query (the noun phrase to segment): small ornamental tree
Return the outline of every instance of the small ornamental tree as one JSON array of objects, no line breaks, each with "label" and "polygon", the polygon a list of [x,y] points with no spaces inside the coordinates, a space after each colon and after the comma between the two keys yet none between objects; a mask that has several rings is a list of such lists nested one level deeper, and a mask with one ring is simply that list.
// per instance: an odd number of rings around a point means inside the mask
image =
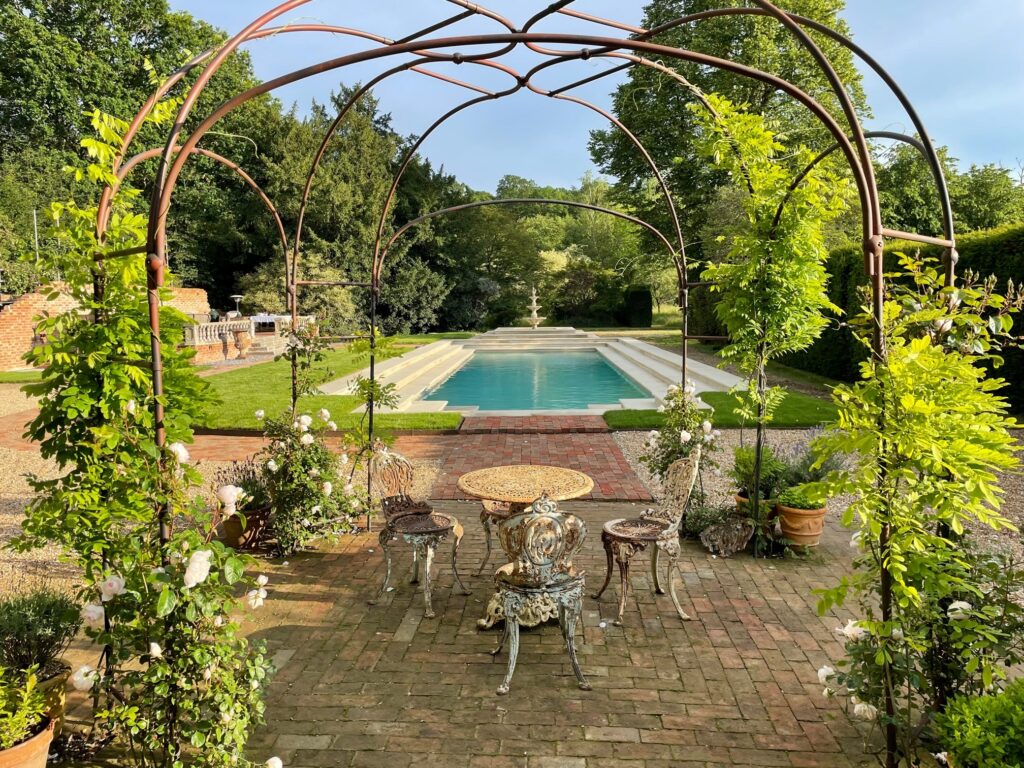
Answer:
[{"label": "small ornamental tree", "polygon": [[803,147],[790,152],[777,139],[762,116],[748,113],[717,94],[701,95],[703,103],[691,105],[701,130],[698,140],[701,151],[741,189],[745,225],[729,238],[729,249],[723,261],[707,264],[701,276],[718,296],[716,311],[731,338],[720,354],[736,364],[749,380],[741,399],[740,413],[756,423],[754,487],[748,489],[757,537],[754,551],[763,551],[766,510],[758,492],[766,428],[785,393],[780,387],[768,387],[766,372],[768,361],[809,346],[828,324],[824,311],[840,312],[828,299],[824,225],[845,209],[849,185],[820,164],[793,187],[794,176],[807,165],[814,154]]},{"label": "small ornamental tree", "polygon": [[[1005,382],[986,377],[986,364],[999,365],[998,348],[1010,339],[1013,316],[1024,304],[1024,295],[1011,284],[1005,297],[996,293],[995,281],[966,274],[955,288],[946,286],[937,262],[900,256],[900,272],[889,276],[882,331],[886,354],[862,363],[862,381],[833,390],[839,419],[818,441],[822,454],[850,456],[849,469],[832,473],[819,487],[831,494],[847,494],[853,499],[843,516],[843,524],[854,529],[855,573],[821,594],[820,611],[855,599],[861,618],[841,629],[850,658],[819,675],[830,691],[848,692],[856,714],[879,722],[887,734],[886,765],[895,765],[900,754],[912,755],[933,714],[944,710],[952,695],[988,691],[1007,668],[1024,660],[1021,646],[1024,612],[1014,596],[1024,584],[1020,570],[972,547],[971,527],[1010,528],[1010,522],[999,513],[1003,494],[997,474],[1016,469],[1015,440],[1008,430],[1021,426],[1007,415],[1007,401],[997,393]],[[872,334],[873,318],[867,309],[855,324],[859,339],[867,345]]]},{"label": "small ornamental tree", "polygon": [[[262,604],[266,577],[246,585],[245,569],[251,562],[213,540],[212,516],[191,496],[200,476],[187,462],[193,422],[211,402],[210,390],[190,366],[190,353],[180,348],[184,316],[165,307],[160,312],[167,446],[156,445],[145,268],[142,256],[96,259],[104,254],[144,244],[146,219],[136,211],[137,191],[122,187],[115,197],[109,227],[101,240],[96,233],[97,210],[71,202],[52,206],[54,246],[42,257],[47,272],[62,274],[63,289],[77,301],[77,309],[41,319],[39,330],[46,341],[27,355],[27,362],[44,369],[41,380],[24,388],[40,398],[39,412],[26,433],[60,469],[55,479],[31,478],[35,494],[15,546],[24,549],[56,544],[81,573],[79,596],[87,632],[98,643],[98,662],[75,671],[73,685],[98,695],[100,721],[126,742],[131,763],[149,768],[247,766],[242,756],[249,733],[262,714],[262,690],[270,668],[261,646],[243,640],[231,615],[237,594],[248,589],[250,605]],[[74,172],[81,199],[98,198],[101,187],[117,184],[111,170],[127,124],[98,112],[91,114],[97,137],[83,141],[90,162]],[[160,123],[171,113],[167,102],[158,105],[149,119]],[[171,534],[161,538],[159,510],[164,510]]]}]

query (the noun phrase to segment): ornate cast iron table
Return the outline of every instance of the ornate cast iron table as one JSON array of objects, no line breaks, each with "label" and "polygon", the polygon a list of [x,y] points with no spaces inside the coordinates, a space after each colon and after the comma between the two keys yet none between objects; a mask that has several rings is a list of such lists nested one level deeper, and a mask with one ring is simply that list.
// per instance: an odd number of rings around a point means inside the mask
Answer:
[{"label": "ornate cast iron table", "polygon": [[[593,479],[581,472],[565,468],[543,465],[507,465],[472,471],[461,476],[458,482],[459,489],[468,495],[483,500],[507,503],[509,508],[506,517],[523,511],[544,494],[554,502],[578,498],[589,493],[594,487]],[[558,604],[548,595],[539,594],[520,610],[519,623],[524,626],[535,626],[545,621],[559,618]],[[477,620],[480,629],[488,629],[504,619],[503,594],[499,588],[489,601],[484,618]],[[499,524],[499,540],[507,557],[513,557],[505,545]]]}]

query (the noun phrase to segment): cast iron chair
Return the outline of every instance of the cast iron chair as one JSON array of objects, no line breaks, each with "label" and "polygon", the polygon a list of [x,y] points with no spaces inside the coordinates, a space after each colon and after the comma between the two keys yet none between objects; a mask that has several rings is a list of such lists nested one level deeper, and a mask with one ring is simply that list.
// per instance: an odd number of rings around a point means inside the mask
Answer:
[{"label": "cast iron chair", "polygon": [[488,500],[481,500],[480,520],[485,532],[485,554],[478,573],[483,572],[491,556],[492,550],[492,524],[499,525],[504,520],[508,518],[511,512],[511,505],[507,502]]},{"label": "cast iron chair", "polygon": [[690,619],[681,606],[675,591],[675,567],[680,549],[679,532],[682,519],[697,476],[700,457],[700,445],[689,456],[673,463],[666,473],[663,486],[663,498],[659,509],[647,509],[637,518],[611,520],[603,526],[602,541],[607,557],[607,571],[603,585],[592,598],[598,600],[610,583],[613,560],[618,564],[621,583],[620,601],[615,626],[621,625],[629,588],[629,567],[631,558],[652,544],[651,567],[653,584],[656,595],[666,594],[661,584],[659,570],[659,556],[662,552],[668,556],[668,571],[669,593],[679,617],[683,620]]},{"label": "cast iron chair", "polygon": [[497,690],[498,695],[507,694],[515,670],[519,647],[519,618],[522,613],[536,609],[536,601],[554,601],[557,605],[557,614],[572,668],[581,689],[592,690],[580,668],[575,649],[576,624],[582,622],[582,601],[584,586],[584,574],[573,567],[572,558],[581,547],[586,534],[586,525],[582,519],[572,514],[559,512],[556,503],[544,496],[527,509],[498,522],[498,536],[504,550],[513,560],[496,571],[495,579],[502,599],[505,622],[503,635],[492,655],[500,654],[506,639],[510,639],[509,659],[506,675]]},{"label": "cast iron chair", "polygon": [[392,542],[400,537],[413,548],[413,559],[411,584],[419,584],[419,560],[423,560],[423,590],[426,618],[435,617],[431,600],[431,568],[437,546],[453,532],[454,538],[451,561],[454,577],[463,594],[470,594],[461,581],[456,564],[458,548],[464,534],[463,528],[455,516],[434,511],[426,502],[413,500],[409,495],[413,479],[413,467],[404,457],[378,442],[374,447],[370,461],[370,480],[373,491],[379,499],[386,524],[379,535],[379,542],[385,556],[386,568],[384,581],[377,595],[369,603],[374,606],[388,590],[391,576],[392,562],[390,549]]}]

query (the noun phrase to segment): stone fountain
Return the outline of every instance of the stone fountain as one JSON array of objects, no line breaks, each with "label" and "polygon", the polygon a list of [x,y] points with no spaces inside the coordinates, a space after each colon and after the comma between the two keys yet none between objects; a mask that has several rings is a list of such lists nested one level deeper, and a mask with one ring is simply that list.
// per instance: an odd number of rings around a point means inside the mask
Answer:
[{"label": "stone fountain", "polygon": [[531,302],[527,308],[530,310],[530,316],[526,319],[532,329],[536,330],[537,328],[546,318],[538,316],[538,310],[541,308],[537,301],[537,293],[534,286],[531,290]]}]

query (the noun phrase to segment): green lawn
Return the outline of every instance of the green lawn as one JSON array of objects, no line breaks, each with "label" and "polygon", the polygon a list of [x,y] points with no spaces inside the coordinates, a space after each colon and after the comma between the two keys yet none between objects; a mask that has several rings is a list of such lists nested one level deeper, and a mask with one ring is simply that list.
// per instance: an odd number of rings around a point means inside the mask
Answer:
[{"label": "green lawn", "polygon": [[[799,393],[788,393],[776,412],[772,428],[800,428],[816,426],[833,420],[837,410],[831,401]],[[606,412],[604,418],[610,428],[619,430],[638,429],[657,429],[664,423],[663,415],[653,410],[620,410]],[[725,392],[708,392],[700,395],[715,411],[713,423],[718,428],[733,428],[742,426],[738,417],[733,412],[735,397]]]},{"label": "green lawn", "polygon": [[[260,428],[253,412],[261,408],[268,415],[278,415],[290,407],[291,370],[288,361],[280,360],[214,374],[207,379],[221,403],[212,409],[203,426],[210,428]],[[374,426],[386,429],[453,429],[458,427],[462,417],[456,413],[398,413],[377,415]],[[313,412],[321,408],[328,408],[340,429],[346,429],[354,425],[362,416],[351,412],[358,404],[357,397],[340,395],[319,395],[301,397],[299,406],[302,411]],[[356,356],[344,349],[329,350],[324,364],[331,372],[330,378],[337,378],[366,367],[368,363],[366,358]],[[435,340],[441,335],[430,335],[399,338],[399,343],[417,346]]]},{"label": "green lawn", "polygon": [[0,383],[9,383],[18,384],[35,382],[40,380],[41,376],[41,371],[35,370],[28,370],[26,371],[18,371],[0,372]]}]

